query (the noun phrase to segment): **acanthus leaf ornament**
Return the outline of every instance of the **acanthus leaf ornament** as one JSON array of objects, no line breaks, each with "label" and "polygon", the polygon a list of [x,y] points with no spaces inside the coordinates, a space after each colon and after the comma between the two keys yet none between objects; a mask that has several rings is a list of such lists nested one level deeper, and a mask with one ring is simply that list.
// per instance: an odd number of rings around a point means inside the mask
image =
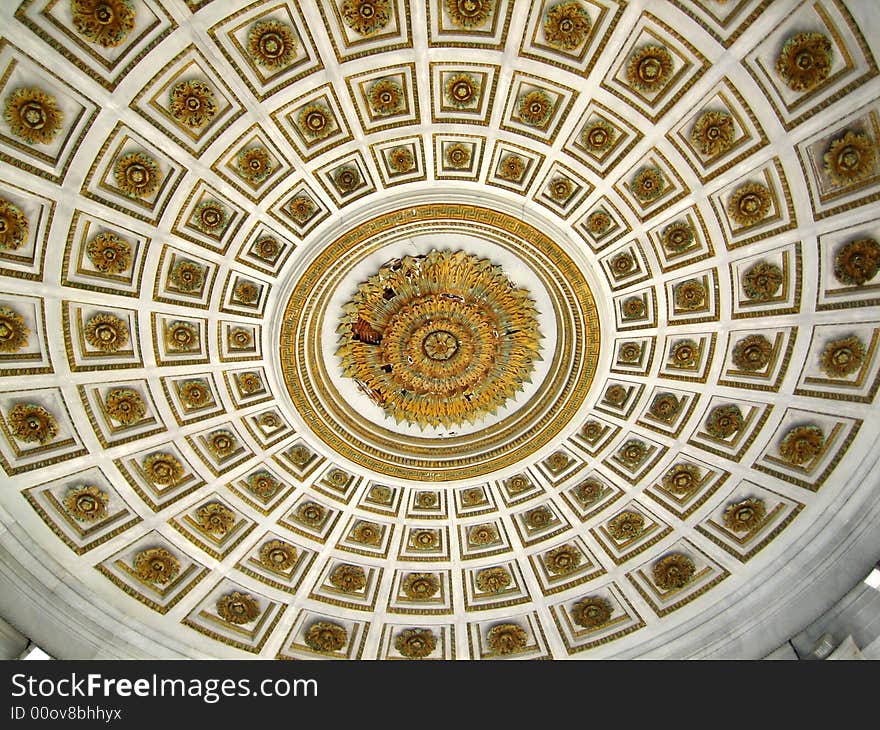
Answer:
[{"label": "acanthus leaf ornament", "polygon": [[523,651],[527,647],[528,641],[528,633],[519,625],[515,623],[501,623],[493,626],[489,629],[486,640],[488,648],[495,654],[502,655],[509,655]]},{"label": "acanthus leaf ornament", "polygon": [[727,211],[731,219],[739,226],[748,227],[756,225],[766,218],[770,212],[772,205],[771,193],[767,187],[760,183],[745,183],[735,189],[728,202]]},{"label": "acanthus leaf ornament", "polygon": [[108,313],[98,313],[87,320],[83,331],[83,335],[88,344],[101,351],[110,353],[119,351],[128,344],[129,334],[127,323],[115,315]]},{"label": "acanthus leaf ornament", "polygon": [[328,579],[333,586],[344,593],[356,593],[363,590],[367,584],[367,575],[362,567],[348,564],[340,564],[331,572]]},{"label": "acanthus leaf ornament", "polygon": [[388,25],[392,16],[390,0],[343,0],[340,9],[342,20],[350,29],[363,36],[370,36],[377,33]]},{"label": "acanthus leaf ornament", "polygon": [[298,552],[296,548],[288,542],[277,539],[266,541],[260,548],[259,555],[260,564],[276,572],[284,573],[292,568],[296,563],[298,559]]},{"label": "acanthus leaf ornament", "polygon": [[[576,570],[582,562],[582,554],[577,548],[570,544],[564,544],[560,546],[552,549],[543,555],[542,560],[548,572],[554,575],[566,575]],[[585,496],[588,496],[585,491]]]},{"label": "acanthus leaf ornament", "polygon": [[741,370],[749,372],[756,372],[765,368],[769,363],[773,353],[773,344],[764,335],[754,334],[739,340],[734,347],[731,356],[734,365]]},{"label": "acanthus leaf ornament", "polygon": [[570,611],[572,618],[577,625],[586,628],[597,628],[607,623],[610,619],[613,613],[613,608],[607,599],[596,596],[585,598],[577,602],[572,606]]},{"label": "acanthus leaf ornament", "polygon": [[445,7],[450,20],[454,26],[468,30],[484,26],[494,10],[495,0],[445,0]]},{"label": "acanthus leaf ornament", "polygon": [[180,573],[180,561],[165,548],[156,547],[143,550],[136,554],[133,563],[136,574],[142,581],[162,585],[167,585]]},{"label": "acanthus leaf ornament", "polygon": [[90,42],[105,48],[114,48],[123,44],[135,26],[136,10],[131,0],[71,0],[71,13],[74,26],[79,33]]},{"label": "acanthus leaf ornament", "polygon": [[766,517],[766,507],[764,501],[758,498],[749,498],[729,505],[725,509],[723,515],[723,521],[726,527],[734,532],[748,532],[757,528]]},{"label": "acanthus leaf ornament", "polygon": [[858,372],[862,367],[865,361],[867,349],[863,341],[857,335],[829,341],[820,353],[820,367],[827,375],[833,378],[843,378]]},{"label": "acanthus leaf ornament", "polygon": [[431,655],[436,650],[436,639],[432,631],[428,629],[406,629],[396,636],[394,640],[395,649],[403,656],[409,659],[422,659]]},{"label": "acanthus leaf ornament", "polygon": [[500,406],[520,389],[532,370],[540,346],[534,307],[525,290],[515,287],[500,268],[463,252],[454,253],[433,251],[425,256],[406,258],[387,265],[360,286],[353,300],[344,307],[345,314],[337,332],[341,335],[338,351],[345,376],[355,379],[363,390],[373,394],[389,416],[423,426],[449,426],[476,420]]},{"label": "acanthus leaf ornament", "polygon": [[880,245],[874,238],[862,238],[845,243],[835,254],[834,263],[834,274],[836,279],[845,285],[860,286],[872,280],[880,271]]},{"label": "acanthus leaf ornament", "polygon": [[546,92],[539,90],[534,90],[525,94],[519,99],[518,106],[518,114],[519,118],[524,124],[535,127],[541,127],[547,123],[554,111],[554,103]]},{"label": "acanthus leaf ornament", "polygon": [[776,264],[760,261],[748,269],[742,277],[742,283],[743,291],[749,299],[756,301],[770,301],[781,287],[784,279],[782,269]]},{"label": "acanthus leaf ornament", "polygon": [[131,388],[113,388],[107,394],[105,400],[106,413],[113,419],[123,425],[132,425],[141,420],[146,415],[146,404],[139,392]]},{"label": "acanthus leaf ornament", "polygon": [[15,250],[21,247],[28,238],[29,230],[29,222],[26,215],[17,205],[6,199],[0,199],[0,250]]},{"label": "acanthus leaf ornament", "polygon": [[156,161],[149,155],[143,152],[133,152],[124,155],[118,159],[113,168],[114,178],[119,189],[128,196],[134,198],[149,199],[159,188],[163,175]]},{"label": "acanthus leaf ornament", "polygon": [[544,36],[548,44],[566,51],[573,51],[583,44],[589,35],[592,25],[590,17],[585,8],[578,2],[571,1],[558,3],[548,8],[544,17],[543,28]]},{"label": "acanthus leaf ornament", "polygon": [[695,466],[691,464],[681,462],[674,465],[665,473],[661,481],[664,488],[674,494],[681,496],[686,496],[695,490],[700,484],[701,479],[699,469]]},{"label": "acanthus leaf ornament", "polygon": [[440,589],[440,585],[439,581],[435,575],[430,573],[409,573],[404,578],[401,585],[401,589],[404,595],[411,600],[426,600],[436,595]]},{"label": "acanthus leaf ornament", "polygon": [[234,591],[219,598],[216,604],[217,613],[222,619],[232,624],[241,625],[250,623],[258,618],[261,613],[259,604],[255,598],[249,594]]},{"label": "acanthus leaf ornament", "polygon": [[19,351],[27,345],[30,334],[30,330],[23,317],[19,313],[7,306],[0,306],[0,353],[14,353]]},{"label": "acanthus leaf ornament", "polygon": [[870,176],[876,169],[877,151],[873,140],[866,134],[848,130],[844,135],[834,139],[823,157],[824,170],[834,185],[846,185],[858,182]]},{"label": "acanthus leaf ornament", "polygon": [[235,515],[228,507],[218,502],[211,502],[198,508],[196,512],[196,520],[199,526],[206,532],[214,535],[221,536],[225,535],[235,524],[236,520]]},{"label": "acanthus leaf ornament", "polygon": [[583,128],[580,134],[580,142],[588,151],[595,155],[600,155],[612,148],[618,136],[617,130],[609,123],[603,119],[596,119]]},{"label": "acanthus leaf ornament", "polygon": [[696,566],[691,558],[681,553],[670,553],[655,562],[652,568],[652,576],[655,584],[661,589],[667,591],[682,588],[690,582],[696,572]]},{"label": "acanthus leaf ornament", "polygon": [[823,34],[816,32],[796,33],[786,40],[775,62],[775,69],[785,84],[793,91],[806,93],[815,89],[830,76],[832,61],[832,42]]},{"label": "acanthus leaf ornament", "polygon": [[104,231],[91,238],[86,247],[86,253],[90,261],[95,268],[103,273],[116,274],[122,273],[130,266],[132,247],[128,242],[111,232]]},{"label": "acanthus leaf ornament", "polygon": [[253,146],[243,150],[236,156],[236,165],[241,176],[248,182],[252,184],[257,184],[262,182],[268,178],[273,171],[273,163],[270,155],[267,149],[261,146]]},{"label": "acanthus leaf ornament", "polygon": [[510,585],[512,581],[510,574],[504,567],[490,567],[478,571],[475,576],[475,584],[478,589],[485,593],[500,593]]},{"label": "acanthus leaf ornament", "polygon": [[708,157],[714,157],[727,151],[733,146],[736,131],[732,116],[728,112],[709,110],[701,114],[696,121],[690,135],[690,140],[700,153]]},{"label": "acanthus leaf ornament", "polygon": [[674,69],[674,62],[671,54],[666,48],[652,43],[636,50],[630,55],[625,69],[625,73],[628,83],[637,90],[647,93],[654,93],[660,91],[669,83]]},{"label": "acanthus leaf ornament", "polygon": [[821,454],[826,445],[826,439],[823,431],[819,426],[812,424],[794,426],[787,431],[779,445],[779,452],[783,460],[794,466],[802,466],[810,462]]},{"label": "acanthus leaf ornament", "polygon": [[745,422],[741,409],[736,404],[725,404],[723,405],[715,406],[708,414],[705,425],[706,432],[712,436],[719,439],[725,439],[730,437],[742,428]]},{"label": "acanthus leaf ornament", "polygon": [[291,64],[296,55],[299,44],[296,36],[289,25],[275,19],[260,20],[249,29],[247,37],[247,47],[250,57],[256,64],[265,68],[272,72],[276,72]]},{"label": "acanthus leaf ornament", "polygon": [[7,97],[4,113],[4,118],[12,134],[30,144],[50,144],[61,130],[63,119],[63,113],[54,97],[38,88],[17,88]]},{"label": "acanthus leaf ornament", "polygon": [[213,89],[206,82],[199,80],[183,80],[175,84],[170,91],[169,110],[172,117],[185,126],[198,130],[208,125],[216,116],[218,109]]},{"label": "acanthus leaf ornament", "polygon": [[82,485],[69,490],[63,498],[63,505],[66,511],[79,522],[88,523],[98,522],[107,516],[108,512],[109,497],[105,492],[95,485]]},{"label": "acanthus leaf ornament", "polygon": [[160,452],[148,455],[141,466],[144,475],[151,483],[158,486],[172,486],[178,483],[184,476],[184,468],[180,461],[172,454],[165,452]]},{"label": "acanthus leaf ornament", "polygon": [[332,621],[319,621],[312,624],[305,633],[304,640],[307,646],[315,651],[323,653],[332,653],[341,650],[346,644],[348,640],[348,633],[345,627]]},{"label": "acanthus leaf ornament", "polygon": [[20,441],[27,443],[37,443],[44,445],[50,442],[58,435],[59,425],[54,415],[40,405],[33,403],[18,403],[8,411],[7,420],[12,435]]}]

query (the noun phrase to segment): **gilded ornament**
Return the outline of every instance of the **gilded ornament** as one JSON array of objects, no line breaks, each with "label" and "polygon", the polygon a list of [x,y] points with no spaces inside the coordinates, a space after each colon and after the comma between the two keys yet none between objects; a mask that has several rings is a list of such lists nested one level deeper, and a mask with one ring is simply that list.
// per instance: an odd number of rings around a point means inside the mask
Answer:
[{"label": "gilded ornament", "polygon": [[29,144],[50,144],[62,128],[63,114],[54,97],[38,89],[21,87],[14,90],[7,98],[4,113],[4,118],[13,134]]},{"label": "gilded ornament", "polygon": [[351,539],[361,544],[370,546],[381,547],[383,533],[381,527],[375,523],[367,521],[359,521],[354,527],[351,533]]},{"label": "gilded ornament", "polygon": [[470,145],[459,143],[454,143],[445,147],[444,158],[448,166],[456,169],[467,169],[470,165],[472,153]]},{"label": "gilded ornament", "polygon": [[640,360],[642,353],[642,346],[636,342],[625,342],[620,345],[617,356],[619,361],[625,363],[636,363]]},{"label": "gilded ornament", "polygon": [[773,353],[773,345],[764,335],[753,334],[739,340],[734,347],[732,353],[732,360],[734,365],[741,370],[752,372],[760,371],[768,365]]},{"label": "gilded ornament", "polygon": [[471,528],[468,533],[468,539],[471,545],[480,546],[484,546],[499,541],[499,535],[497,529],[491,524],[482,524]]},{"label": "gilded ornament", "polygon": [[177,558],[164,548],[159,547],[142,550],[136,554],[133,563],[136,574],[143,581],[156,584],[165,585],[174,579],[180,572],[180,564]]},{"label": "gilded ornament", "polygon": [[169,274],[169,278],[172,284],[179,290],[185,292],[196,292],[200,291],[205,282],[207,272],[206,267],[194,261],[183,259],[178,259],[171,268]]},{"label": "gilded ornament", "polygon": [[149,455],[143,462],[142,470],[148,480],[156,486],[171,486],[179,482],[184,474],[184,468],[180,461],[173,455],[169,453],[160,452]]},{"label": "gilded ornament", "polygon": [[834,274],[838,281],[847,285],[860,286],[873,279],[880,270],[880,245],[874,238],[864,238],[849,242],[840,248],[834,258]]},{"label": "gilded ornament", "polygon": [[543,555],[543,562],[548,572],[554,575],[566,575],[572,572],[578,568],[582,561],[582,553],[573,545],[569,544],[565,544],[552,549]]},{"label": "gilded ornament", "polygon": [[552,471],[557,472],[561,471],[567,467],[571,461],[568,455],[563,451],[556,451],[547,458],[546,463],[547,465]]},{"label": "gilded ornament", "polygon": [[626,400],[629,392],[626,387],[618,384],[613,384],[606,389],[604,396],[604,400],[609,404],[613,406],[621,406]]},{"label": "gilded ornament", "polygon": [[388,25],[391,19],[391,5],[390,0],[343,0],[340,10],[343,21],[351,29],[360,35],[367,36],[373,35]]},{"label": "gilded ornament", "polygon": [[586,222],[587,228],[592,235],[596,236],[600,236],[607,232],[611,227],[613,221],[606,211],[600,209],[591,213],[588,217]]},{"label": "gilded ornament", "polygon": [[510,655],[521,651],[526,648],[528,641],[528,634],[522,627],[514,623],[503,623],[492,626],[487,635],[487,645],[492,653],[500,655]]},{"label": "gilded ornament", "polygon": [[645,316],[647,309],[646,304],[643,298],[639,296],[632,296],[624,300],[622,304],[622,312],[625,319],[637,319]]},{"label": "gilded ornament", "polygon": [[821,33],[820,32],[799,33],[788,38],[784,44],[775,64],[776,71],[784,82],[792,91],[807,92],[816,88],[830,75],[832,60],[832,46],[830,40]]},{"label": "gilded ornament", "polygon": [[641,464],[647,456],[647,445],[643,441],[636,439],[629,439],[618,451],[618,456],[628,467],[634,468]]},{"label": "gilded ornament", "polygon": [[766,218],[770,211],[772,202],[771,194],[768,188],[760,183],[746,183],[736,188],[728,201],[727,210],[729,216],[736,224],[743,227],[756,225]]},{"label": "gilded ornament", "polygon": [[341,193],[348,193],[353,191],[364,184],[363,183],[360,172],[355,166],[345,165],[334,170],[333,177],[334,184]]},{"label": "gilded ornament", "polygon": [[339,329],[341,343],[337,351],[345,376],[354,378],[394,419],[424,426],[448,426],[475,421],[497,409],[522,388],[531,373],[539,348],[536,309],[526,290],[515,287],[500,267],[463,252],[431,252],[425,256],[409,257],[384,265],[379,272],[360,285],[353,299],[343,307],[344,317]]},{"label": "gilded ornament", "polygon": [[193,129],[199,129],[208,125],[217,113],[217,106],[214,92],[207,83],[199,80],[184,80],[175,84],[170,91],[169,113],[179,122]]},{"label": "gilded ornament", "polygon": [[7,419],[11,432],[15,438],[22,442],[46,444],[57,436],[59,427],[56,418],[44,408],[31,402],[30,404],[17,404],[10,409],[7,415]]},{"label": "gilded ornament", "polygon": [[690,134],[690,141],[699,152],[708,157],[713,157],[729,150],[733,145],[735,134],[735,127],[732,115],[726,112],[718,111],[706,111],[698,117]]},{"label": "gilded ornament", "polygon": [[334,486],[341,488],[345,486],[350,479],[350,475],[342,469],[332,469],[327,475],[328,481]]},{"label": "gilded ornament", "polygon": [[169,351],[178,352],[186,352],[198,349],[199,345],[199,329],[194,323],[176,320],[166,325],[165,330],[165,341]]},{"label": "gilded ornament", "polygon": [[681,588],[691,580],[696,571],[696,567],[693,561],[686,555],[679,553],[670,553],[653,564],[652,573],[654,582],[661,590],[669,590]]},{"label": "gilded ornament", "polygon": [[320,621],[311,625],[305,634],[304,639],[306,645],[315,651],[323,653],[331,653],[341,650],[346,644],[348,640],[348,632],[343,626],[334,622]]},{"label": "gilded ornament", "polygon": [[847,185],[864,179],[874,172],[876,167],[876,151],[873,141],[865,134],[847,131],[844,135],[833,140],[828,150],[823,157],[825,173],[829,176],[834,185]]},{"label": "gilded ornament", "polygon": [[494,9],[495,0],[445,0],[445,6],[451,22],[455,26],[469,30],[483,26],[488,20]]},{"label": "gilded ornament", "polygon": [[833,378],[840,378],[848,376],[859,371],[865,362],[866,352],[866,346],[859,337],[852,336],[835,340],[826,344],[820,356],[820,368],[828,375]]},{"label": "gilded ornament", "polygon": [[523,493],[531,487],[531,482],[525,475],[519,474],[506,480],[505,483],[507,490],[511,495],[515,495]]},{"label": "gilded ornament", "polygon": [[388,165],[394,171],[400,173],[404,173],[412,170],[415,166],[415,158],[411,149],[405,146],[401,146],[391,149],[388,155]]},{"label": "gilded ornament", "polygon": [[463,507],[471,507],[483,504],[487,502],[485,494],[482,488],[478,487],[463,490],[460,494],[461,502]]},{"label": "gilded ornament", "polygon": [[30,333],[30,331],[25,322],[23,317],[11,308],[4,306],[0,306],[0,353],[13,353],[17,352],[27,345]]},{"label": "gilded ornament", "polygon": [[508,154],[501,161],[498,170],[498,177],[511,182],[519,182],[525,173],[526,166],[523,158],[518,155]]},{"label": "gilded ornament", "polygon": [[608,523],[607,528],[609,534],[615,541],[624,541],[633,539],[638,537],[644,532],[645,526],[645,518],[640,514],[633,511],[624,511],[617,515]]},{"label": "gilded ornament", "polygon": [[238,439],[230,430],[223,429],[212,432],[207,438],[206,443],[206,447],[215,458],[221,459],[226,458],[233,454],[238,446]]},{"label": "gilded ornament", "polygon": [[287,542],[278,539],[274,539],[266,542],[260,547],[259,554],[260,563],[271,570],[278,572],[285,572],[289,570],[296,564],[298,557],[298,551],[294,546]]},{"label": "gilded ornament", "polygon": [[77,520],[81,522],[96,522],[106,517],[109,498],[105,492],[95,485],[82,485],[68,491],[63,500],[63,505],[67,512]]},{"label": "gilded ornament", "polygon": [[19,207],[7,199],[0,199],[0,250],[15,250],[21,247],[28,238],[29,230],[29,223],[27,218]]},{"label": "gilded ornament", "polygon": [[518,108],[518,115],[520,120],[525,124],[531,126],[539,127],[545,124],[551,116],[554,110],[554,105],[550,98],[545,92],[538,90],[534,90],[525,94],[519,99]]},{"label": "gilded ornament", "polygon": [[260,294],[260,286],[253,282],[246,280],[239,280],[235,286],[233,292],[234,298],[244,304],[252,304],[258,301]]},{"label": "gilded ornament", "polygon": [[724,404],[712,408],[708,414],[705,425],[706,432],[712,436],[719,439],[726,439],[738,432],[744,424],[745,420],[741,410],[736,404]]},{"label": "gilded ornament", "polygon": [[226,506],[218,502],[211,502],[198,508],[196,512],[196,520],[199,526],[207,532],[217,536],[224,536],[234,526],[236,521],[234,513]]},{"label": "gilded ornament", "polygon": [[548,191],[552,199],[558,203],[563,204],[570,198],[574,191],[574,184],[568,177],[560,176],[551,180],[548,186]]},{"label": "gilded ornament", "polygon": [[306,447],[302,445],[298,445],[289,450],[289,455],[294,465],[301,468],[308,464],[312,456],[312,452]]},{"label": "gilded ornament", "polygon": [[688,495],[699,486],[701,481],[699,469],[695,466],[687,463],[679,462],[669,469],[664,475],[662,479],[662,486],[668,491],[680,496]]},{"label": "gilded ornament", "polygon": [[98,234],[89,241],[86,247],[86,253],[93,266],[99,271],[112,274],[118,274],[123,272],[130,266],[132,249],[130,243],[113,233],[104,231]]},{"label": "gilded ornament", "polygon": [[[436,650],[436,639],[433,633],[428,629],[406,629],[395,637],[394,644],[396,651],[408,659],[422,659],[427,657]],[[458,0],[463,4],[469,0]]]},{"label": "gilded ornament", "polygon": [[563,2],[551,6],[546,12],[543,24],[544,37],[549,45],[568,51],[572,51],[582,45],[589,35],[591,28],[591,20],[589,15],[579,2]]},{"label": "gilded ornament", "polygon": [[655,200],[662,195],[666,187],[666,182],[663,174],[659,168],[653,167],[648,167],[639,171],[631,181],[631,188],[633,193],[638,200],[643,203],[649,202]]},{"label": "gilded ornament", "polygon": [[[263,236],[256,241],[252,246],[251,251],[256,257],[273,264],[281,249],[281,246],[275,238],[270,236]],[[297,218],[294,214],[292,207],[288,207],[292,217]],[[298,222],[305,222],[306,219]]]},{"label": "gilded ornament", "polygon": [[382,485],[373,485],[369,491],[368,496],[371,501],[381,504],[390,504],[392,501],[393,493],[390,488]]},{"label": "gilded ornament", "polygon": [[692,279],[681,283],[675,286],[673,292],[674,300],[676,308],[680,310],[697,310],[702,308],[706,305],[707,293],[706,289],[703,283],[698,280]]},{"label": "gilded ornament", "polygon": [[819,455],[825,446],[825,437],[821,428],[812,424],[790,428],[779,445],[779,451],[782,458],[789,463],[796,466],[800,466],[808,463]]},{"label": "gilded ornament", "polygon": [[597,119],[585,126],[581,132],[580,137],[581,144],[594,155],[600,155],[612,148],[617,137],[617,131],[612,125],[602,119]]},{"label": "gilded ornament", "polygon": [[274,72],[283,68],[292,62],[298,49],[298,40],[291,27],[287,24],[274,19],[268,19],[257,22],[249,29],[247,37],[247,47],[249,55],[257,65],[264,67]]},{"label": "gilded ornament", "polygon": [[262,414],[257,418],[256,423],[260,428],[267,430],[274,430],[280,428],[283,422],[277,413],[270,411]]},{"label": "gilded ornament", "polygon": [[331,572],[328,578],[331,584],[339,590],[345,593],[355,593],[364,589],[367,583],[367,577],[363,567],[347,564],[340,564]]},{"label": "gilded ornament", "polygon": [[321,505],[314,502],[307,501],[297,507],[296,512],[297,518],[303,523],[312,527],[320,527],[326,518],[327,513],[325,508]]},{"label": "gilded ornament", "polygon": [[661,240],[664,247],[667,251],[674,254],[683,252],[693,245],[695,238],[694,230],[690,224],[684,221],[677,221],[664,228],[661,234]]},{"label": "gilded ornament", "polygon": [[589,420],[583,424],[580,430],[581,436],[589,442],[594,444],[603,435],[604,431],[603,426],[598,422],[593,420]]},{"label": "gilded ornament", "polygon": [[436,530],[426,529],[418,529],[413,531],[411,537],[411,542],[414,549],[421,550],[433,550],[439,546],[439,536]]},{"label": "gilded ornament", "polygon": [[196,208],[192,216],[192,223],[201,231],[209,235],[216,235],[222,232],[228,221],[228,215],[222,204],[215,200],[207,200],[200,203]]},{"label": "gilded ornament", "polygon": [[479,83],[472,75],[465,73],[457,73],[450,77],[445,84],[445,98],[447,103],[458,108],[466,108],[471,106],[477,102],[481,88]]},{"label": "gilded ornament", "polygon": [[742,501],[728,505],[725,509],[723,515],[723,520],[726,527],[734,532],[748,532],[759,526],[766,516],[766,507],[764,501],[758,498],[749,498]]},{"label": "gilded ornament", "polygon": [[131,388],[114,388],[108,392],[105,398],[105,411],[111,418],[124,425],[131,425],[142,419],[146,413],[146,405],[140,393]]},{"label": "gilded ornament", "polygon": [[205,380],[189,380],[180,384],[178,388],[178,393],[183,404],[189,408],[198,408],[203,407],[214,401],[211,390],[208,384]]},{"label": "gilded ornament", "polygon": [[611,260],[610,265],[611,270],[616,278],[623,277],[632,272],[636,269],[636,261],[630,252],[626,251],[618,254]]},{"label": "gilded ornament", "polygon": [[308,105],[301,110],[298,116],[298,127],[309,141],[316,141],[326,138],[337,129],[332,112],[326,105],[319,103],[314,103]]},{"label": "gilded ornament", "polygon": [[625,71],[626,79],[631,86],[640,91],[650,93],[659,91],[669,82],[674,68],[674,64],[672,56],[666,48],[656,45],[648,45],[635,50],[628,59]]},{"label": "gilded ornament", "polygon": [[163,174],[160,169],[157,162],[150,156],[142,152],[133,152],[124,155],[117,160],[113,169],[114,178],[119,189],[129,197],[147,199],[157,191],[163,178]]},{"label": "gilded ornament", "polygon": [[701,355],[701,349],[698,343],[693,340],[687,339],[676,342],[671,349],[670,356],[671,363],[676,367],[681,368],[693,368],[697,366]]},{"label": "gilded ornament", "polygon": [[416,494],[416,503],[419,508],[426,509],[433,509],[437,507],[439,502],[439,498],[436,492],[428,491],[421,491]]},{"label": "gilded ornament", "polygon": [[245,350],[254,344],[254,338],[253,334],[250,330],[243,327],[232,327],[227,334],[227,339],[230,349]]},{"label": "gilded ornament", "polygon": [[651,415],[658,419],[669,422],[679,415],[685,402],[684,399],[680,399],[672,393],[666,392],[656,394],[649,407],[649,411]]},{"label": "gilded ornament", "polygon": [[234,591],[221,597],[216,604],[217,613],[225,621],[238,625],[244,625],[257,619],[261,612],[258,602],[253,596],[238,591]]},{"label": "gilded ornament", "polygon": [[261,499],[266,500],[271,498],[278,492],[282,485],[272,474],[264,469],[261,469],[249,475],[245,481],[248,490]]},{"label": "gilded ornament", "polygon": [[587,479],[576,486],[571,492],[583,506],[588,506],[598,501],[602,496],[605,491],[605,489],[601,482],[595,479]]},{"label": "gilded ornament", "polygon": [[119,47],[126,39],[135,26],[136,9],[130,0],[71,0],[71,11],[73,24],[77,31],[89,41],[105,48]]},{"label": "gilded ornament", "polygon": [[542,505],[526,512],[524,516],[524,523],[529,529],[536,530],[543,529],[557,520],[553,512],[546,506]]},{"label": "gilded ornament", "polygon": [[408,598],[414,600],[424,600],[432,597],[438,593],[440,589],[440,585],[439,581],[435,575],[430,573],[410,573],[405,576],[402,582],[401,586],[403,594]]},{"label": "gilded ornament", "polygon": [[301,225],[305,223],[313,217],[317,211],[317,207],[314,201],[308,195],[298,195],[290,201],[287,207],[288,212],[295,221]]},{"label": "gilded ornament", "polygon": [[487,593],[500,593],[511,584],[512,578],[506,569],[502,567],[492,567],[480,570],[476,573],[475,580],[476,587],[482,592]]},{"label": "gilded ornament", "polygon": [[756,301],[770,301],[783,284],[783,273],[780,267],[774,264],[761,261],[755,264],[746,271],[742,278],[743,291],[749,299]]},{"label": "gilded ornament", "polygon": [[236,156],[236,165],[241,176],[248,182],[252,184],[256,184],[260,183],[270,176],[273,170],[273,162],[268,150],[265,147],[255,146],[243,150]]},{"label": "gilded ornament", "polygon": [[578,625],[585,628],[596,628],[604,625],[609,621],[613,613],[613,608],[607,600],[601,597],[594,596],[583,599],[575,603],[570,609],[570,613],[574,622]]}]

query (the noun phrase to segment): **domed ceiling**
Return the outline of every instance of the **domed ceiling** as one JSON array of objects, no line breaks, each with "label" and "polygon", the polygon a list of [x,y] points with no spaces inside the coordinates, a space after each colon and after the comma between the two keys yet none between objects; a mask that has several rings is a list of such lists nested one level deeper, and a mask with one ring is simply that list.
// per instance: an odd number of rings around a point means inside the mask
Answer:
[{"label": "domed ceiling", "polygon": [[[3,5],[0,47],[0,456],[5,558],[34,594],[52,592],[45,625],[79,615],[118,656],[409,658],[536,658],[698,655],[722,636],[742,636],[766,614],[781,614],[791,588],[857,533],[860,518],[875,509],[880,333],[880,81],[867,34],[871,2],[768,0],[261,0],[248,5],[220,0],[30,0]],[[756,641],[743,654],[775,648]]]}]

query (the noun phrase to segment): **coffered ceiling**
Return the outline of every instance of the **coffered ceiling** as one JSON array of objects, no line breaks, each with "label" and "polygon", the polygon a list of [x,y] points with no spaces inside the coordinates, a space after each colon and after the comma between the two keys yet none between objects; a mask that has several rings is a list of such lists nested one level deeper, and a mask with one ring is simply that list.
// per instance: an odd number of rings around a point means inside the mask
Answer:
[{"label": "coffered ceiling", "polygon": [[81,632],[116,656],[488,659],[762,655],[797,618],[791,602],[810,585],[816,606],[832,597],[818,577],[876,530],[880,295],[880,92],[870,0],[258,0],[30,0],[0,9],[0,464],[5,576],[43,607],[47,635]]}]

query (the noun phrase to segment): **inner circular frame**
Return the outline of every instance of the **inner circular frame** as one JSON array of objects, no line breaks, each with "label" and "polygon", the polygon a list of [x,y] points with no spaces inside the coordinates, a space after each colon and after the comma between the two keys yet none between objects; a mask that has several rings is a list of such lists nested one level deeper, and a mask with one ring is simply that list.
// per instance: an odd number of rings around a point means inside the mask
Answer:
[{"label": "inner circular frame", "polygon": [[[281,320],[278,354],[286,389],[299,415],[321,441],[345,458],[378,474],[422,482],[453,481],[481,476],[517,463],[546,445],[573,419],[589,392],[597,364],[601,339],[598,311],[587,280],[572,259],[553,240],[532,225],[500,211],[464,204],[429,204],[383,213],[353,228],[322,249],[294,285]],[[543,383],[522,406],[508,416],[476,432],[441,438],[422,438],[390,430],[362,417],[339,393],[333,384],[337,374],[328,372],[320,352],[324,318],[339,314],[327,311],[327,304],[339,283],[356,263],[383,247],[419,233],[438,231],[438,227],[485,239],[514,255],[537,276],[550,295],[558,335],[555,350],[541,354],[552,361]]]}]

